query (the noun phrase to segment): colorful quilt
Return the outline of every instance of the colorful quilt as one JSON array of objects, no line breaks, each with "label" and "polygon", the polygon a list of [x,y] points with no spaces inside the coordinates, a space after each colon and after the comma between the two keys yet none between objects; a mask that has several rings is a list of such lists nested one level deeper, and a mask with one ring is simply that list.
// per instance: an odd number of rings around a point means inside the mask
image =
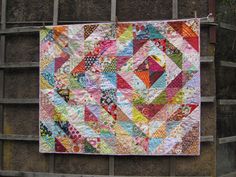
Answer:
[{"label": "colorful quilt", "polygon": [[91,154],[124,155],[199,155],[200,151],[200,68],[199,45],[200,23],[199,19],[187,19],[185,20],[126,22],[116,24],[112,23],[82,24],[74,25],[52,26],[40,31],[40,118],[39,122],[40,134],[40,153],[68,153]]}]

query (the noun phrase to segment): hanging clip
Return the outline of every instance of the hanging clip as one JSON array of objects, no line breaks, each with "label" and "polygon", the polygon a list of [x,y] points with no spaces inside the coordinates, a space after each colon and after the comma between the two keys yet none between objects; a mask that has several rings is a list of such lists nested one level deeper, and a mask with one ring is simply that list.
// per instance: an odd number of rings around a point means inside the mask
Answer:
[{"label": "hanging clip", "polygon": [[194,17],[197,18],[197,11],[194,11]]},{"label": "hanging clip", "polygon": [[46,28],[44,20],[43,23],[42,29],[44,29],[45,31]]},{"label": "hanging clip", "polygon": [[116,16],[115,21],[115,25],[117,29],[118,26],[118,17]]},{"label": "hanging clip", "polygon": [[207,17],[204,17],[200,18],[201,21],[206,22],[214,22],[214,17],[212,13],[209,13]]},{"label": "hanging clip", "polygon": [[207,21],[212,22],[214,21],[214,17],[212,13],[209,13],[207,17]]}]

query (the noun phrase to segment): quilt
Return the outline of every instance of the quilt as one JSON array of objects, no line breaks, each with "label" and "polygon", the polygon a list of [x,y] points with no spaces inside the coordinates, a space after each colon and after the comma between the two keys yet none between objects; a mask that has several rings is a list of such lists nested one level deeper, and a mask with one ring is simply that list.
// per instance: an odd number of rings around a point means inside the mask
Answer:
[{"label": "quilt", "polygon": [[39,118],[40,152],[45,153],[62,153],[120,155],[200,155],[200,49],[199,45],[200,25],[200,19],[184,19],[182,20],[128,22],[81,24],[71,25],[49,26],[40,31],[40,114]]}]

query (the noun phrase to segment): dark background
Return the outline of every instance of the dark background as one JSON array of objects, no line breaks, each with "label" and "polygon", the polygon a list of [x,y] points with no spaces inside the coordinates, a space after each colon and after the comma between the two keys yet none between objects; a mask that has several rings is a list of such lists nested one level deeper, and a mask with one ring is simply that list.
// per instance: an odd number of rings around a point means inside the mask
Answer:
[{"label": "dark background", "polygon": [[[218,99],[236,99],[236,75],[235,68],[227,68],[220,65],[220,60],[236,61],[236,32],[228,30],[213,26],[213,33],[210,29],[213,25],[201,25],[201,56],[215,56],[215,62],[211,62],[201,63],[201,95],[216,98],[212,101],[202,103],[201,132],[202,136],[213,136],[212,140],[201,143],[201,155],[197,157],[150,157],[134,156],[114,157],[114,175],[121,175],[144,176],[167,176],[171,175],[190,176],[216,176],[216,171],[219,176],[236,170],[236,143],[218,144],[218,138],[236,135],[236,120],[235,105],[230,106],[217,104]],[[83,155],[61,155],[39,154],[38,141],[28,141],[2,140],[2,165],[0,172],[0,176],[7,170],[37,172],[72,173],[80,174],[109,175],[109,156]],[[30,26],[40,26],[44,22],[49,25],[52,24],[53,16],[53,0],[7,0],[6,21],[6,28]],[[1,104],[2,112],[0,114],[3,125],[2,133],[8,135],[16,134],[19,135],[34,135],[38,136],[38,104]],[[59,0],[59,24],[69,24],[64,21],[110,21],[111,15],[111,0]],[[117,0],[117,16],[119,21],[172,19],[172,0]],[[39,92],[39,71],[37,67],[33,68],[15,69],[2,69],[1,73],[3,77],[3,84],[0,86],[3,92],[2,98],[15,98],[19,99],[34,98],[38,98]],[[5,52],[4,63],[39,62],[39,35],[37,31],[32,33],[5,34]],[[194,11],[197,11],[197,17],[205,17],[209,14],[210,3],[215,0],[179,0],[178,5],[178,18],[190,18],[194,17]],[[216,5],[216,12],[217,22],[223,22],[236,25],[236,5],[234,0],[217,0]],[[210,33],[214,34],[215,29],[217,29],[216,43],[210,39]]]}]

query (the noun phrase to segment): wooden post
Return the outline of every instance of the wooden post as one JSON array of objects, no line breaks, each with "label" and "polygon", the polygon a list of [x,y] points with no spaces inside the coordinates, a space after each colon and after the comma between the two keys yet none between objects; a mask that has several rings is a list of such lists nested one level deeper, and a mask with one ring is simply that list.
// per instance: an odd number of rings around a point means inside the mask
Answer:
[{"label": "wooden post", "polygon": [[[2,0],[1,19],[1,30],[5,30],[6,26],[6,0]],[[1,40],[0,57],[0,65],[5,63],[5,35],[1,35]],[[4,71],[2,70],[0,70],[0,99],[4,97]],[[4,108],[2,104],[0,106],[0,131],[1,135],[3,133],[4,115]],[[3,169],[3,141],[0,141],[0,169]]]},{"label": "wooden post", "polygon": [[[216,27],[214,26],[210,26],[209,29],[209,39],[210,43],[211,43],[215,44],[216,42]],[[208,8],[209,13],[213,13],[212,14],[215,19],[215,9],[216,7],[215,0],[208,0],[209,7]]]},{"label": "wooden post", "polygon": [[[116,21],[116,0],[111,0],[111,21],[114,22]],[[109,156],[109,175],[114,176],[114,156]]]},{"label": "wooden post", "polygon": [[[170,160],[169,167],[169,172],[170,176],[175,176],[176,172],[175,171],[176,165],[176,161],[175,157],[169,157],[169,162]],[[178,19],[178,0],[172,0],[172,18],[174,19]]]},{"label": "wooden post", "polygon": [[174,19],[178,19],[178,0],[172,0],[172,18]]},{"label": "wooden post", "polygon": [[58,23],[58,14],[59,4],[59,0],[54,0],[53,16],[53,25],[57,25]]},{"label": "wooden post", "polygon": [[111,21],[114,21],[112,22],[116,21],[116,0],[111,0]]},{"label": "wooden post", "polygon": [[[58,23],[58,14],[59,4],[59,0],[54,0],[53,13],[53,25],[57,25]],[[49,167],[49,171],[50,173],[54,173],[55,169],[55,156],[54,154],[50,154],[49,165],[50,165]]]}]

